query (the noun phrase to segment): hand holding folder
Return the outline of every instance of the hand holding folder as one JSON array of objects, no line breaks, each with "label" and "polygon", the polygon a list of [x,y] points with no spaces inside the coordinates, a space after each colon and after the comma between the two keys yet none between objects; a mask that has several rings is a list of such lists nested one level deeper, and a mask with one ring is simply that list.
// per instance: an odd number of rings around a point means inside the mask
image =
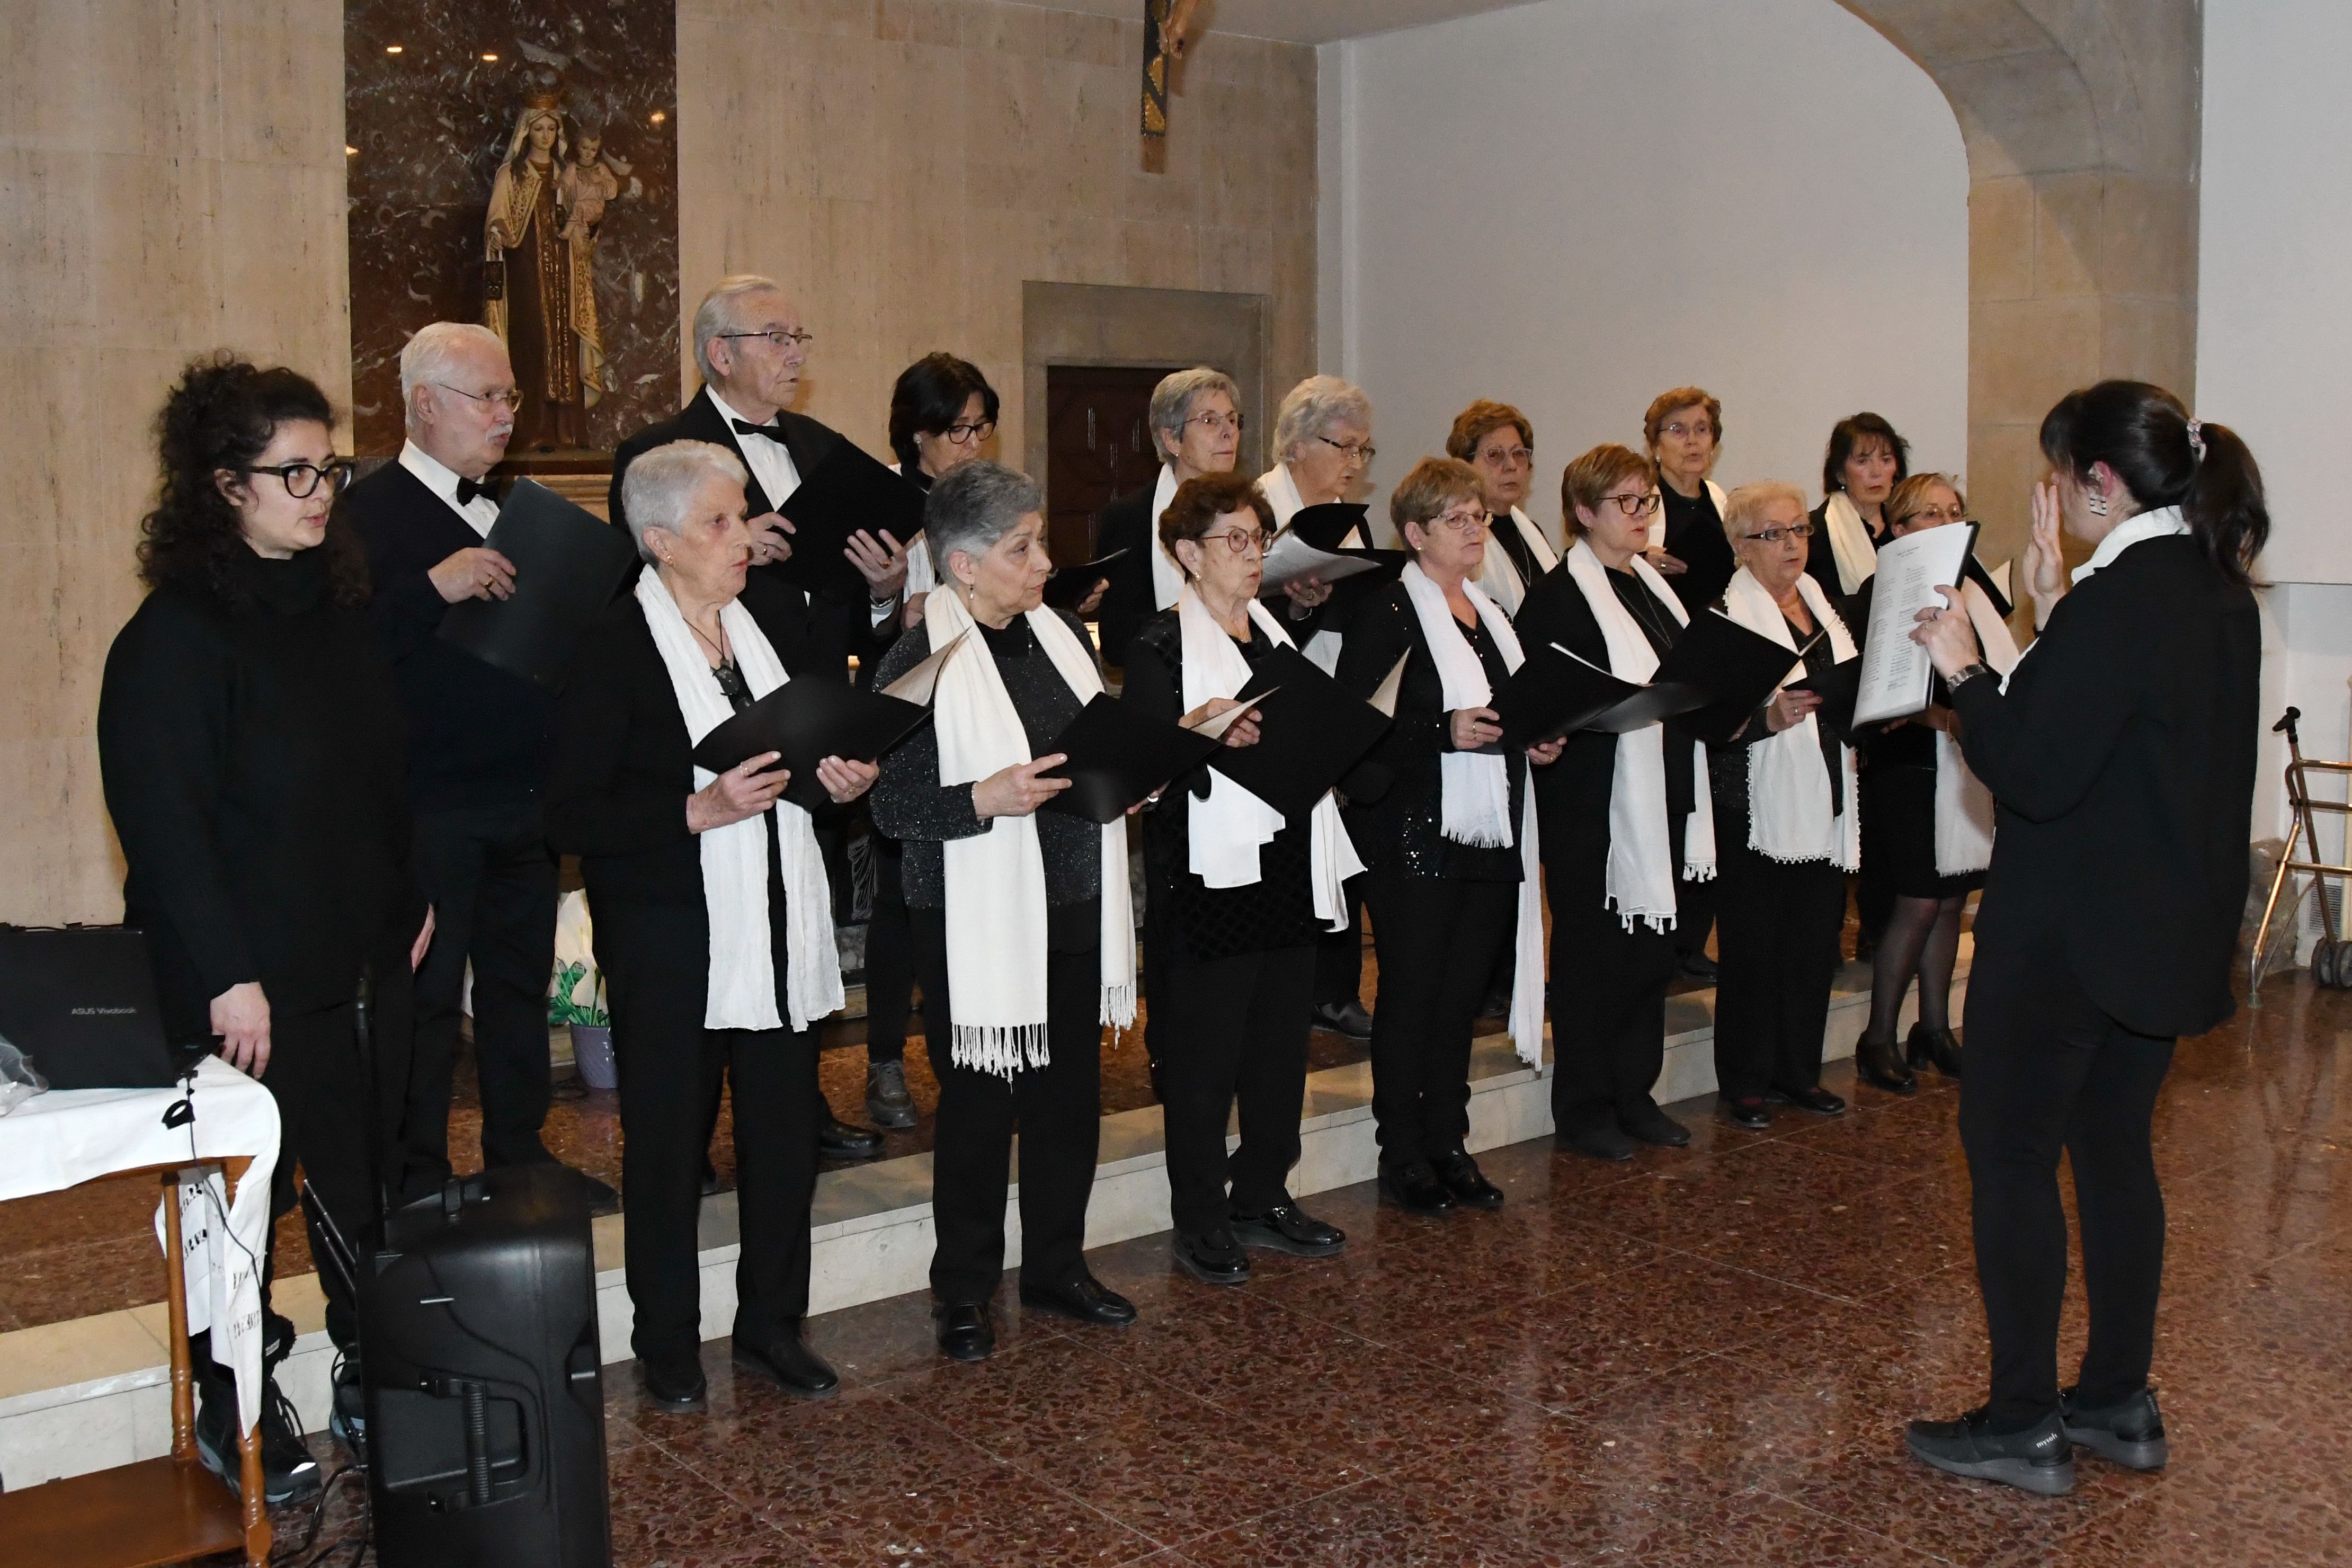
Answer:
[{"label": "hand holding folder", "polygon": [[906,546],[922,528],[924,496],[910,481],[891,471],[853,442],[842,440],[778,508],[793,525],[792,552],[777,568],[785,580],[839,603],[857,604],[870,596],[867,580],[845,554],[850,538],[863,530],[879,540],[885,532]]},{"label": "hand holding folder", "polygon": [[1237,698],[1242,707],[1218,718],[1228,722],[1248,710],[1258,713],[1259,740],[1253,746],[1221,748],[1209,756],[1207,763],[1295,822],[1305,818],[1323,795],[1337,785],[1388,730],[1391,717],[1349,692],[1293,648],[1277,648],[1259,664]]},{"label": "hand holding folder", "polygon": [[583,631],[608,603],[637,559],[626,538],[589,512],[532,480],[517,479],[484,543],[514,565],[513,591],[508,598],[463,599],[444,612],[436,636],[485,662],[545,687],[560,683]]},{"label": "hand holding folder", "polygon": [[1129,552],[1123,547],[1089,562],[1060,568],[1047,580],[1043,591],[1043,602],[1050,607],[1075,611],[1106,578],[1106,568]]},{"label": "hand holding folder", "polygon": [[1040,754],[1062,753],[1066,760],[1040,777],[1071,779],[1072,786],[1053,795],[1044,806],[1107,825],[1224,748],[1217,738],[1149,716],[1104,693],[1097,693]]},{"label": "hand holding folder", "polygon": [[793,776],[783,794],[794,803],[812,809],[827,799],[816,776],[817,763],[830,756],[858,763],[875,763],[930,717],[929,702],[939,668],[961,638],[948,643],[881,691],[863,690],[841,679],[814,676],[791,679],[709,731],[693,752],[695,763],[720,774],[756,756],[774,752]]}]

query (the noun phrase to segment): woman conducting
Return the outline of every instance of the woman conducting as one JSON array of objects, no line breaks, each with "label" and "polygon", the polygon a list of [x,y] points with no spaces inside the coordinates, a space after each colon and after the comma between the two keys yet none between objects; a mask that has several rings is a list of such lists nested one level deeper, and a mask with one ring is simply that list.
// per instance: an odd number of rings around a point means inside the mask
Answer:
[{"label": "woman conducting", "polygon": [[[703,1408],[696,1220],[710,1113],[724,1079],[731,1100],[741,1218],[732,1356],[737,1366],[803,1398],[830,1394],[838,1378],[801,1340],[810,1270],[809,1218],[824,1103],[818,1085],[816,1022],[843,1005],[830,886],[810,812],[781,795],[791,775],[767,752],[717,776],[693,763],[691,751],[708,732],[788,680],[757,605],[768,584],[746,591],[750,542],[742,463],[718,445],[682,440],[646,452],[624,475],[625,509],[642,559],[652,566],[585,637],[561,699],[549,793],[550,839],[559,851],[577,854],[596,920],[597,954],[610,983],[624,1143],[627,1282],[635,1316],[632,1342],[648,1400],[667,1410]],[[877,775],[873,765],[825,758],[815,781],[835,807],[865,793]]]},{"label": "woman conducting", "polygon": [[1349,831],[1369,860],[1364,899],[1372,915],[1382,990],[1370,1040],[1381,1193],[1413,1214],[1444,1214],[1458,1204],[1494,1209],[1505,1200],[1466,1151],[1469,1058],[1476,1008],[1498,949],[1509,942],[1517,954],[1509,1029],[1522,1060],[1540,1063],[1543,1025],[1539,845],[1527,769],[1556,760],[1559,741],[1524,750],[1506,745],[1489,699],[1525,658],[1513,626],[1475,582],[1484,558],[1486,514],[1477,472],[1455,459],[1425,458],[1401,481],[1391,498],[1391,518],[1414,557],[1398,584],[1366,600],[1349,632],[1337,675],[1340,684],[1368,700],[1403,660],[1391,728],[1369,754],[1394,781],[1378,799],[1349,802]]},{"label": "woman conducting", "polygon": [[1100,1028],[1133,1023],[1136,972],[1125,820],[1106,825],[1038,809],[1069,781],[1041,776],[1066,759],[1044,748],[1103,687],[1099,669],[1076,618],[1043,607],[1043,586],[1054,569],[1044,544],[1043,494],[1026,476],[983,460],[955,468],[933,486],[925,513],[926,544],[941,584],[928,595],[921,623],[885,656],[880,679],[890,682],[936,649],[955,646],[937,675],[932,722],[887,754],[872,805],[877,827],[905,843],[903,868],[929,1040],[948,1036],[946,1058],[931,1049],[941,1089],[934,1157],[936,1246],[930,1275],[940,1349],[954,1360],[984,1360],[995,1347],[989,1307],[1003,1269],[1009,1159],[1016,1121],[1021,1133],[1022,1302],[1097,1325],[1131,1324],[1136,1310],[1093,1278],[1081,1251],[1097,1150]]},{"label": "woman conducting", "polygon": [[1170,374],[1155,386],[1146,418],[1161,466],[1152,485],[1110,501],[1100,514],[1095,544],[1097,558],[1123,552],[1108,568],[1108,581],[1100,602],[1099,643],[1105,662],[1123,667],[1129,639],[1147,620],[1173,605],[1183,581],[1181,570],[1158,537],[1160,521],[1181,485],[1200,476],[1230,472],[1235,467],[1244,429],[1237,386],[1229,376],[1210,367],[1196,367]]},{"label": "woman conducting", "polygon": [[[268,1089],[283,1127],[285,1151],[272,1176],[272,1218],[295,1206],[297,1165],[346,1240],[364,1250],[376,1230],[375,1178],[399,1179],[393,1138],[407,1078],[412,972],[428,946],[433,922],[411,873],[404,710],[363,607],[368,585],[361,543],[330,510],[351,469],[331,445],[332,407],[315,384],[289,368],[262,369],[225,355],[190,364],[159,416],[162,493],[142,524],[137,560],[148,595],[111,645],[96,720],[104,795],[125,858],[125,922],[145,931],[168,1038],[211,1047]],[[265,1496],[273,1505],[315,1493],[321,1478],[273,1373],[294,1346],[293,1323],[272,1310],[266,1259],[259,1298],[266,1384],[260,1423]],[[200,1334],[189,1342],[202,1401],[194,1433],[200,1458],[234,1489],[239,1487],[238,1404],[234,1380]],[[328,1333],[344,1358],[356,1353],[356,1308],[336,1268],[320,1267]],[[357,996],[364,976],[370,989],[376,1085],[367,1083],[356,1036]],[[339,1366],[336,1382],[356,1393],[356,1380]]]},{"label": "woman conducting", "polygon": [[[1166,792],[1143,816],[1150,910],[1160,929],[1146,973],[1155,1080],[1164,1110],[1176,1263],[1206,1284],[1241,1284],[1249,1278],[1248,1246],[1318,1258],[1340,1251],[1345,1234],[1303,1212],[1286,1192],[1287,1171],[1299,1155],[1316,930],[1345,920],[1344,879],[1362,869],[1329,792],[1305,819],[1290,820],[1229,778],[1205,768]],[[1255,484],[1235,474],[1196,478],[1178,489],[1160,525],[1160,541],[1186,574],[1175,606],[1147,622],[1130,644],[1123,700],[1168,721],[1196,721],[1230,710],[1256,666],[1292,640],[1256,596],[1272,511]],[[1244,717],[1225,732],[1226,745],[1255,744],[1255,722]],[[1242,1143],[1227,1160],[1224,1128],[1237,1100]]]},{"label": "woman conducting", "polygon": [[[2270,528],[2263,482],[2252,456],[2233,431],[2193,419],[2172,395],[2147,384],[2110,381],[2066,395],[2042,421],[2039,444],[2055,473],[2033,496],[2032,540],[2021,566],[2041,633],[2005,684],[1985,668],[1968,615],[1949,602],[1916,632],[1948,686],[1968,763],[1999,802],[1999,829],[1976,925],[1960,1129],[1972,1182],[1975,1248],[1992,1354],[1990,1402],[1953,1421],[1911,1423],[1909,1451],[1936,1468],[2053,1495],[2072,1489],[2074,1444],[2129,1468],[2156,1469],[2169,1457],[2161,1415],[2148,1385],[2166,1231],[2163,1202],[2150,1148],[2151,1115],[2179,1036],[2211,1030],[2235,1010],[2228,976],[2242,910],[2259,728],[2260,625],[2249,574]],[[2088,1302],[2088,1342],[2074,1386],[2058,1387],[2057,1342],[2068,1246],[2056,1171],[2062,1149],[2074,1176]],[[2060,554],[2061,527],[2093,551],[2069,589]]]},{"label": "woman conducting", "polygon": [[[1710,749],[1720,874],[1717,910],[1720,973],[1714,1047],[1718,1089],[1727,1119],[1746,1129],[1769,1126],[1769,1102],[1787,1103],[1826,1116],[1843,1112],[1846,1101],[1819,1085],[1824,1033],[1845,900],[1845,876],[1858,865],[1860,846],[1855,764],[1852,752],[1815,714],[1819,697],[1784,684],[1729,743]],[[1804,572],[1810,525],[1800,489],[1786,483],[1764,480],[1732,490],[1725,510],[1726,526],[1739,563],[1725,592],[1724,609],[1738,623],[1801,656],[1803,674],[1816,674],[1856,655],[1851,637],[1822,589]]]},{"label": "woman conducting", "polygon": [[[1931,1064],[1948,1078],[1960,1076],[1961,1050],[1949,1026],[1948,1001],[1967,896],[1980,888],[1991,851],[1994,812],[1991,795],[1968,767],[1958,741],[1948,694],[1938,681],[1932,704],[1923,713],[1885,728],[1862,740],[1863,861],[1870,879],[1885,888],[1890,910],[1875,951],[1870,1018],[1856,1048],[1856,1068],[1865,1081],[1893,1093],[1916,1093],[1916,1071]],[[1966,520],[1966,504],[1950,475],[1914,474],[1895,489],[1885,506],[1889,539]],[[2015,666],[2019,653],[1997,608],[1979,583],[1964,580],[1960,595],[1988,662],[2003,677]],[[1895,1039],[1902,1005],[1915,977],[1918,984],[1918,1017],[1902,1047]],[[1875,576],[1863,583],[1853,600],[1852,624],[1867,628]]]},{"label": "woman conducting", "polygon": [[1907,478],[1908,445],[1882,416],[1864,411],[1841,420],[1833,426],[1826,448],[1822,473],[1823,502],[1809,515],[1813,527],[1805,569],[1835,605],[1844,605],[1875,572],[1875,549],[1891,538],[1885,505],[1895,488]]},{"label": "woman conducting", "polygon": [[[1691,1134],[1659,1108],[1651,1094],[1664,1067],[1664,995],[1676,967],[1673,935],[1684,890],[1717,873],[1705,749],[1675,726],[1652,724],[1623,735],[1587,730],[1568,737],[1557,763],[1538,772],[1535,785],[1551,915],[1555,1136],[1562,1146],[1603,1161],[1630,1160],[1636,1142],[1685,1146]],[[1687,622],[1687,613],[1643,554],[1658,500],[1655,469],[1648,459],[1622,446],[1605,444],[1570,462],[1562,479],[1563,509],[1575,536],[1563,566],[1533,586],[1515,625],[1523,646],[1555,644],[1630,682],[1646,683]]]}]

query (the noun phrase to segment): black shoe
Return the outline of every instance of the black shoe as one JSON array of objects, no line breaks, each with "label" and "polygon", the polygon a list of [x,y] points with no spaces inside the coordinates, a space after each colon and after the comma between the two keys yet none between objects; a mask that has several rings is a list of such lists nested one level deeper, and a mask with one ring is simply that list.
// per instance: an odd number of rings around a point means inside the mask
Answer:
[{"label": "black shoe", "polygon": [[331,1405],[329,1428],[331,1436],[362,1464],[367,1463],[364,1386],[359,1353],[355,1349],[339,1350],[331,1375]]},{"label": "black shoe", "polygon": [[[318,1493],[324,1480],[317,1462],[300,1438],[298,1415],[272,1376],[265,1383],[259,1432],[265,1501],[272,1507],[301,1500]],[[200,1404],[194,1436],[201,1463],[224,1481],[232,1494],[241,1498],[242,1457],[239,1446],[236,1399],[207,1396]]]},{"label": "black shoe", "polygon": [[1624,1134],[1639,1142],[1659,1147],[1679,1148],[1688,1146],[1692,1140],[1689,1129],[1654,1106],[1644,1111],[1620,1120],[1619,1126]]},{"label": "black shoe", "polygon": [[567,1166],[580,1181],[592,1217],[620,1213],[623,1205],[621,1195],[613,1186],[576,1168]]},{"label": "black shoe", "polygon": [[1854,1058],[1858,1073],[1864,1080],[1885,1091],[1906,1096],[1916,1094],[1918,1087],[1916,1077],[1903,1060],[1901,1053],[1894,1040],[1873,1040],[1866,1032],[1857,1041]]},{"label": "black shoe", "polygon": [[1358,1040],[1369,1040],[1372,1031],[1372,1017],[1359,1001],[1352,1000],[1340,1004],[1326,1004],[1316,1006],[1311,1016],[1313,1026]]},{"label": "black shoe", "polygon": [[1841,1097],[1816,1085],[1802,1089],[1776,1088],[1769,1089],[1764,1097],[1768,1103],[1787,1104],[1824,1116],[1843,1115],[1847,1110],[1847,1102]]},{"label": "black shoe", "polygon": [[1722,1101],[1723,1115],[1733,1124],[1747,1130],[1759,1131],[1769,1129],[1771,1119],[1766,1101],[1760,1097],[1745,1097],[1738,1099],[1725,1098]]},{"label": "black shoe", "polygon": [[722,1189],[715,1166],[706,1154],[703,1162],[699,1190],[701,1194],[707,1197],[718,1194]]},{"label": "black shoe", "polygon": [[869,1117],[878,1128],[899,1131],[914,1128],[918,1120],[916,1107],[907,1088],[902,1061],[888,1061],[868,1067],[865,1102]]},{"label": "black shoe", "polygon": [[645,1400],[658,1410],[677,1414],[702,1412],[707,1409],[707,1382],[698,1361],[689,1358],[680,1365],[665,1368],[650,1361],[639,1360],[639,1373]]},{"label": "black shoe", "polygon": [[995,1336],[987,1303],[941,1304],[933,1306],[936,1342],[941,1352],[953,1360],[964,1363],[977,1363],[990,1359],[995,1347]]},{"label": "black shoe", "polygon": [[2163,1468],[2168,1460],[2168,1442],[2154,1391],[2147,1388],[2117,1404],[2095,1409],[2079,1406],[2074,1387],[2061,1391],[2061,1419],[2070,1442],[2089,1448],[2113,1463],[2136,1470],[2149,1471]]},{"label": "black shoe", "polygon": [[1236,1286],[1247,1283],[1252,1272],[1249,1259],[1231,1230],[1223,1227],[1202,1233],[1174,1232],[1171,1250],[1175,1264],[1202,1283],[1215,1286]]},{"label": "black shoe", "polygon": [[1507,1016],[1511,1000],[1511,993],[1507,988],[1490,992],[1481,999],[1476,1016],[1481,1019],[1503,1017]]},{"label": "black shoe", "polygon": [[1916,1069],[1931,1065],[1942,1076],[1957,1079],[1961,1077],[1962,1055],[1960,1044],[1948,1028],[1929,1030],[1923,1025],[1915,1025],[1907,1037],[1906,1048],[1911,1067]]},{"label": "black shoe", "polygon": [[1294,1203],[1286,1202],[1270,1206],[1256,1215],[1234,1214],[1230,1223],[1234,1236],[1244,1247],[1257,1247],[1301,1257],[1315,1258],[1336,1255],[1345,1249],[1348,1238],[1342,1231],[1305,1213]]},{"label": "black shoe", "polygon": [[1608,1163],[1620,1163],[1632,1160],[1636,1152],[1635,1142],[1615,1124],[1605,1124],[1556,1136],[1556,1147]]},{"label": "black shoe", "polygon": [[823,1399],[837,1392],[840,1379],[835,1370],[800,1340],[796,1324],[789,1324],[772,1342],[755,1345],[738,1339],[731,1352],[734,1365],[778,1386],[787,1394],[802,1399]]},{"label": "black shoe", "polygon": [[1090,1273],[1083,1272],[1056,1287],[1034,1287],[1024,1282],[1019,1290],[1022,1305],[1098,1326],[1123,1327],[1133,1324],[1138,1313],[1130,1301],[1102,1285]]},{"label": "black shoe", "polygon": [[880,1134],[870,1130],[845,1123],[828,1114],[818,1133],[818,1150],[820,1158],[845,1161],[862,1161],[877,1158],[882,1153],[883,1142]]},{"label": "black shoe", "polygon": [[1696,950],[1677,956],[1677,971],[1683,977],[1710,985],[1717,983],[1719,978],[1718,965],[1715,960],[1709,958],[1703,950]]},{"label": "black shoe", "polygon": [[1379,1191],[1381,1197],[1412,1214],[1433,1216],[1449,1214],[1454,1205],[1454,1196],[1426,1163],[1416,1162],[1406,1164],[1384,1164],[1380,1168]]},{"label": "black shoe", "polygon": [[1483,1210],[1492,1210],[1501,1207],[1507,1199],[1503,1191],[1486,1179],[1475,1162],[1466,1152],[1458,1150],[1435,1159],[1431,1166],[1437,1179],[1458,1204]]},{"label": "black shoe", "polygon": [[1997,1482],[2044,1496],[2063,1496],[2074,1489],[2074,1468],[2068,1434],[2059,1413],[2053,1412],[2032,1428],[2015,1434],[1997,1435],[1989,1430],[1987,1408],[1979,1408],[1952,1422],[1914,1421],[1907,1426],[1906,1440],[1910,1454],[1931,1467],[1957,1476]]}]

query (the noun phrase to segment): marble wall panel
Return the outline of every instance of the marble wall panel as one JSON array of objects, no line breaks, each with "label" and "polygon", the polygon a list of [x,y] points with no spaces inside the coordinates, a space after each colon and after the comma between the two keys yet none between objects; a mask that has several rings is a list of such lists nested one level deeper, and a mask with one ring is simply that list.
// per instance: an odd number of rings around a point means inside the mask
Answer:
[{"label": "marble wall panel", "polygon": [[480,320],[483,307],[483,225],[492,180],[528,97],[550,90],[562,94],[567,139],[601,128],[606,153],[629,166],[596,237],[594,265],[600,326],[613,390],[585,414],[585,444],[600,449],[673,409],[678,357],[676,6],[674,0],[574,0],[560,7],[530,0],[348,0],[341,35],[345,113],[349,128],[350,257],[356,447],[362,454],[394,454],[403,439],[396,358],[409,333],[433,319]]}]

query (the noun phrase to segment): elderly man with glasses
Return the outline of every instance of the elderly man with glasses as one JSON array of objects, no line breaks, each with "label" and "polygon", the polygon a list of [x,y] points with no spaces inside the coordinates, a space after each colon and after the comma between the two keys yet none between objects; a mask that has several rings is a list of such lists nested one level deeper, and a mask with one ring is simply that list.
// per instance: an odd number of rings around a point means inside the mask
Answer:
[{"label": "elderly man with glasses", "polygon": [[[434,634],[449,605],[469,598],[505,598],[514,591],[515,567],[484,542],[499,510],[485,478],[506,453],[520,400],[505,345],[487,327],[443,321],[422,327],[404,348],[399,363],[407,438],[399,458],[351,486],[340,503],[366,545],[373,590],[371,611],[394,668],[407,717],[415,865],[437,913],[437,938],[416,976],[415,1051],[401,1131],[412,1163],[403,1180],[412,1193],[434,1190],[452,1173],[446,1130],[467,963],[474,972],[471,1005],[481,1105],[481,1160],[488,1169],[553,1162],[541,1136],[551,1093],[545,999],[552,963],[559,875],[544,835],[542,799],[551,748],[553,694],[460,651]],[[583,1175],[599,1207],[617,1202],[612,1188]]]}]

